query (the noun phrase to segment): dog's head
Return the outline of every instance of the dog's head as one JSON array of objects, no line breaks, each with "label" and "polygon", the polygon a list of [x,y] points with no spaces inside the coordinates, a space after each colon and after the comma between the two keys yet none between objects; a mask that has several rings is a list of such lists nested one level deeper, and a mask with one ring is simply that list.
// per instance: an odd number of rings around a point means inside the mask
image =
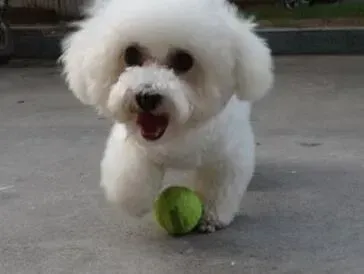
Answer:
[{"label": "dog's head", "polygon": [[249,20],[245,19],[229,4],[222,0],[110,0],[100,2],[92,10],[88,18],[81,22],[78,30],[69,36],[64,42],[64,52],[61,58],[68,85],[75,95],[85,104],[93,105],[103,113],[127,125],[130,135],[147,142],[156,141],[161,142],[182,134],[208,120],[220,112],[234,95],[243,100],[253,101],[262,97],[269,89],[273,81],[272,70],[272,62],[269,47],[253,32],[254,24]]}]

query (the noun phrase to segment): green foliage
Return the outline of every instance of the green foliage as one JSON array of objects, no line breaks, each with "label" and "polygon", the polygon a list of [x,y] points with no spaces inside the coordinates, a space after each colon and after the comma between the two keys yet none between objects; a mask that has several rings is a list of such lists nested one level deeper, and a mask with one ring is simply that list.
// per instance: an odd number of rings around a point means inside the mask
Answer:
[{"label": "green foliage", "polygon": [[244,12],[247,15],[254,15],[257,20],[284,19],[294,19],[298,20],[303,19],[309,19],[318,18],[322,19],[345,18],[364,18],[364,3],[341,3],[343,4],[338,4],[316,5],[311,7],[305,6],[299,7],[295,9],[291,10],[285,9],[284,7],[276,5],[272,6],[258,6],[250,8]]}]

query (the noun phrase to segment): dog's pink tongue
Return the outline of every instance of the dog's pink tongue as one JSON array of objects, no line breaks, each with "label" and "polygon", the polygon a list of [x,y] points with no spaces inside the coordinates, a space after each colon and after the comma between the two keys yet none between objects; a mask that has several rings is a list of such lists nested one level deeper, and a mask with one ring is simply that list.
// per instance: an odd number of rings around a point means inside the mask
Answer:
[{"label": "dog's pink tongue", "polygon": [[161,138],[165,131],[167,127],[168,123],[168,119],[166,116],[162,115],[154,115],[150,113],[139,113],[137,119],[137,124],[139,125],[141,129],[141,133],[144,138],[151,141]]}]

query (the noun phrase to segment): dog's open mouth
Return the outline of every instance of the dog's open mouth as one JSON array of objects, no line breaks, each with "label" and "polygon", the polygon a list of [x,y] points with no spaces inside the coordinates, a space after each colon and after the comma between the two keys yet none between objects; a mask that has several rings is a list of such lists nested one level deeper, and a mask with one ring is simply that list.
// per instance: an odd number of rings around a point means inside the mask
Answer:
[{"label": "dog's open mouth", "polygon": [[159,139],[162,137],[166,130],[168,125],[168,120],[169,120],[167,115],[160,114],[156,115],[146,112],[142,112],[138,114],[137,119],[137,123],[140,127],[142,137],[147,140],[150,141],[154,141]]}]

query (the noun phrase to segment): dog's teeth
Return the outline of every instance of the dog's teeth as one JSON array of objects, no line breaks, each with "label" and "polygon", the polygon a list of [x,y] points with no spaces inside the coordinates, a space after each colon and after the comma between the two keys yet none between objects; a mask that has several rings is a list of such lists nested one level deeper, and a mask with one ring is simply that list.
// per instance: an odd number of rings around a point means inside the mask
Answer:
[{"label": "dog's teeth", "polygon": [[155,132],[154,135],[154,137],[156,137],[160,135],[163,129],[162,128],[158,128]]}]

